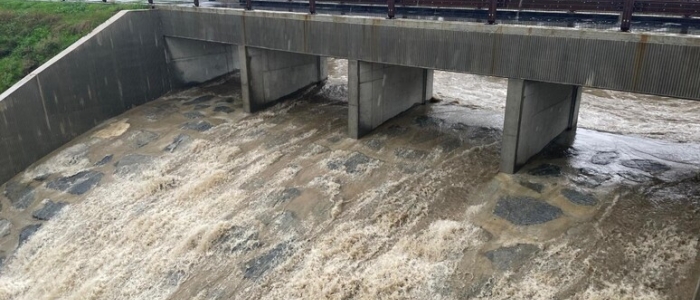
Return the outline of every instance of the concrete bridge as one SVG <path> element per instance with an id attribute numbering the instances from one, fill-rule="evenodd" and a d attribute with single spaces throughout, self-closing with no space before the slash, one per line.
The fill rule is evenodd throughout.
<path id="1" fill-rule="evenodd" d="M 325 57 L 349 59 L 349 92 L 348 133 L 352 138 L 360 138 L 392 117 L 432 97 L 433 69 L 509 78 L 503 138 L 501 171 L 512 174 L 548 144 L 559 137 L 571 138 L 575 132 L 582 88 L 589 87 L 700 100 L 700 37 L 651 33 L 630 33 L 576 29 L 413 20 L 189 7 L 160 7 L 153 10 L 122 12 L 21 81 L 0 96 L 0 183 L 5 181 L 56 148 L 104 120 L 174 89 L 213 78 L 240 68 L 243 99 L 247 111 L 254 112 L 265 108 L 293 93 L 325 80 Z"/>

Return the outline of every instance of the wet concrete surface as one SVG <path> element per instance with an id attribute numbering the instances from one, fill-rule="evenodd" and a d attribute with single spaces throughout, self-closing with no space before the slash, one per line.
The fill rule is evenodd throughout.
<path id="1" fill-rule="evenodd" d="M 0 187 L 0 258 L 0 299 L 88 298 L 111 299 L 322 299 L 690 299 L 700 275 L 698 235 L 700 231 L 700 145 L 612 134 L 580 129 L 572 149 L 549 148 L 515 175 L 498 174 L 502 114 L 444 100 L 415 108 L 386 123 L 361 141 L 347 138 L 347 111 L 342 85 L 333 77 L 326 86 L 256 114 L 244 114 L 236 75 L 228 79 L 171 94 L 105 122 L 40 161 Z"/>

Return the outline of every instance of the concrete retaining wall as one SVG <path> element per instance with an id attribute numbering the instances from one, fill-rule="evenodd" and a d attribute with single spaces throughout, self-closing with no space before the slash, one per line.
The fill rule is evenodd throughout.
<path id="1" fill-rule="evenodd" d="M 23 79 L 0 96 L 0 183 L 4 182 L 42 157 L 106 119 L 117 115 L 132 107 L 157 98 L 172 88 L 164 55 L 164 45 L 157 11 L 125 11 L 117 14 L 96 29 Z"/>

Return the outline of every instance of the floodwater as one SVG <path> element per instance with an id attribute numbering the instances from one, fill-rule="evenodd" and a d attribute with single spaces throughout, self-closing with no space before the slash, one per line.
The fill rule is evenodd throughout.
<path id="1" fill-rule="evenodd" d="M 691 299 L 700 273 L 698 234 L 700 230 L 700 133 L 697 103 L 591 89 L 584 96 L 576 141 L 572 148 L 549 147 L 516 175 L 498 174 L 505 82 L 500 79 L 436 72 L 435 87 L 437 101 L 409 110 L 359 141 L 347 138 L 346 63 L 334 60 L 329 64 L 331 76 L 325 86 L 309 89 L 306 94 L 256 114 L 243 113 L 237 75 L 166 96 L 107 121 L 59 149 L 0 187 L 0 249 L 4 258 L 0 276 L 0 299 L 563 299 Z"/>

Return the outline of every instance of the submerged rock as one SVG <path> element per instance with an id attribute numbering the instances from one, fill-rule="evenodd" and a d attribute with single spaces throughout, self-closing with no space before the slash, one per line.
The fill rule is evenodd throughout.
<path id="1" fill-rule="evenodd" d="M 181 144 L 185 143 L 190 140 L 190 136 L 185 134 L 179 134 L 179 135 L 175 137 L 173 141 L 167 146 L 164 149 L 164 151 L 171 152 L 171 153 L 175 151 Z"/>
<path id="2" fill-rule="evenodd" d="M 539 249 L 536 245 L 526 244 L 518 244 L 513 246 L 500 248 L 486 252 L 485 256 L 490 260 L 495 268 L 502 271 L 517 269 L 523 265 L 537 253 Z"/>
<path id="3" fill-rule="evenodd" d="M 274 205 L 276 205 L 287 202 L 296 198 L 300 196 L 302 192 L 299 189 L 292 187 L 290 188 L 286 188 L 283 190 L 277 193 L 272 196 L 273 204 Z"/>
<path id="4" fill-rule="evenodd" d="M 212 110 L 215 112 L 230 113 L 234 112 L 234 110 L 232 107 L 228 106 L 217 106 Z"/>
<path id="5" fill-rule="evenodd" d="M 144 130 L 140 130 L 129 136 L 128 140 L 132 143 L 133 147 L 138 148 L 144 147 L 144 146 L 157 139 L 159 136 L 157 133 L 149 131 Z"/>
<path id="6" fill-rule="evenodd" d="M 600 151 L 602 152 L 597 152 L 591 159 L 591 163 L 599 165 L 607 165 L 615 161 L 619 156 L 618 152 L 612 151 Z"/>
<path id="7" fill-rule="evenodd" d="M 189 119 L 197 119 L 205 117 L 201 112 L 197 111 L 190 111 L 183 113 L 183 116 Z"/>
<path id="8" fill-rule="evenodd" d="M 202 132 L 206 131 L 214 127 L 211 123 L 204 121 L 200 120 L 198 121 L 192 121 L 184 123 L 181 127 L 181 128 L 191 130 Z"/>
<path id="9" fill-rule="evenodd" d="M 661 173 L 670 170 L 670 167 L 664 164 L 652 160 L 642 159 L 633 159 L 629 160 L 624 160 L 621 164 L 626 167 L 641 170 L 650 173 Z"/>
<path id="10" fill-rule="evenodd" d="M 519 181 L 519 183 L 520 185 L 530 189 L 539 193 L 540 193 L 543 191 L 544 187 L 544 185 L 539 183 L 535 183 L 528 181 L 526 181 L 522 180 L 524 181 Z"/>
<path id="11" fill-rule="evenodd" d="M 371 149 L 375 151 L 377 151 L 381 150 L 384 146 L 384 141 L 374 138 L 376 139 L 371 139 L 365 142 L 364 141 L 364 145 Z"/>
<path id="12" fill-rule="evenodd" d="M 209 101 L 213 99 L 216 96 L 210 95 L 204 95 L 190 100 L 183 103 L 183 105 L 192 105 L 204 103 Z"/>
<path id="13" fill-rule="evenodd" d="M 45 221 L 50 219 L 63 209 L 68 203 L 62 202 L 56 202 L 48 200 L 42 208 L 33 212 L 32 216 L 36 219 Z"/>
<path id="14" fill-rule="evenodd" d="M 46 187 L 52 189 L 66 192 L 75 195 L 82 195 L 97 185 L 101 180 L 104 175 L 103 173 L 96 171 L 82 171 L 69 177 L 62 177 L 48 183 L 47 183 Z"/>
<path id="15" fill-rule="evenodd" d="M 115 168 L 115 174 L 120 174 L 122 175 L 134 172 L 140 169 L 142 165 L 143 165 L 153 162 L 153 157 L 151 156 L 139 154 L 129 154 L 114 164 Z"/>
<path id="16" fill-rule="evenodd" d="M 558 166 L 552 164 L 548 164 L 546 163 L 539 165 L 539 166 L 529 170 L 527 173 L 531 175 L 537 176 L 550 177 L 557 177 L 561 175 L 561 168 Z"/>
<path id="17" fill-rule="evenodd" d="M 213 246 L 214 248 L 223 253 L 231 254 L 233 253 L 242 252 L 244 253 L 259 248 L 261 244 L 258 239 L 258 233 L 254 231 L 251 231 L 239 226 L 232 226 L 223 233 L 218 239 L 214 241 Z"/>
<path id="18" fill-rule="evenodd" d="M 34 224 L 24 227 L 21 231 L 19 237 L 19 245 L 21 245 L 25 242 L 34 234 L 38 231 L 41 226 L 41 224 Z"/>
<path id="19" fill-rule="evenodd" d="M 111 154 L 104 157 L 99 161 L 95 163 L 95 166 L 101 166 L 106 164 L 112 161 L 113 157 L 113 155 Z"/>
<path id="20" fill-rule="evenodd" d="M 278 265 L 285 260 L 288 255 L 291 254 L 291 247 L 287 242 L 279 244 L 264 254 L 248 261 L 245 265 L 244 272 L 244 278 L 253 280 L 257 280 L 268 271 Z"/>
<path id="21" fill-rule="evenodd" d="M 201 110 L 211 107 L 211 105 L 207 104 L 197 104 L 192 108 L 196 110 Z"/>
<path id="22" fill-rule="evenodd" d="M 346 161 L 342 162 L 337 160 L 329 162 L 327 165 L 329 169 L 334 170 L 338 170 L 344 168 L 346 173 L 352 174 L 360 172 L 360 166 L 370 163 L 371 159 L 365 155 L 361 153 L 355 153 L 349 157 Z"/>
<path id="23" fill-rule="evenodd" d="M 7 183 L 5 189 L 4 194 L 10 201 L 13 207 L 17 209 L 25 209 L 30 206 L 33 201 L 34 201 L 35 195 L 34 189 L 28 184 L 23 184 L 13 181 Z"/>
<path id="24" fill-rule="evenodd" d="M 12 224 L 9 220 L 5 219 L 0 219 L 0 238 L 3 237 L 4 237 L 10 234 L 12 226 Z"/>
<path id="25" fill-rule="evenodd" d="M 561 191 L 561 194 L 573 203 L 580 205 L 588 206 L 592 206 L 597 205 L 598 201 L 594 196 L 590 194 L 584 193 L 571 189 L 565 189 Z"/>
<path id="26" fill-rule="evenodd" d="M 545 223 L 563 216 L 562 210 L 543 201 L 528 197 L 504 197 L 497 202 L 493 213 L 498 216 L 516 225 L 533 225 Z"/>
<path id="27" fill-rule="evenodd" d="M 423 150 L 419 150 L 406 148 L 399 148 L 395 150 L 395 155 L 396 157 L 410 160 L 418 160 L 423 159 L 428 156 L 428 152 Z"/>

